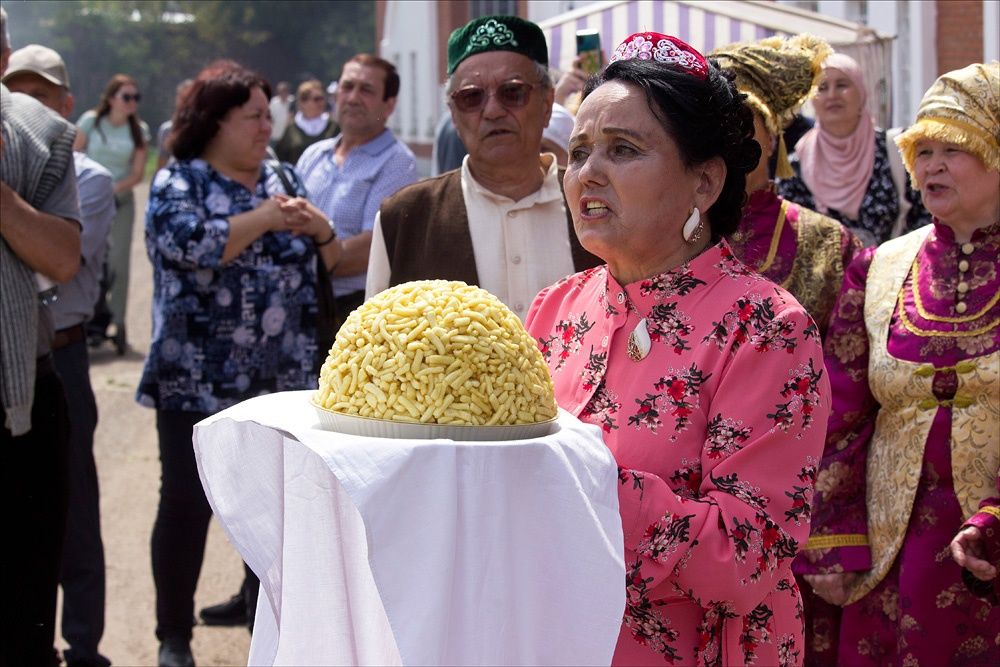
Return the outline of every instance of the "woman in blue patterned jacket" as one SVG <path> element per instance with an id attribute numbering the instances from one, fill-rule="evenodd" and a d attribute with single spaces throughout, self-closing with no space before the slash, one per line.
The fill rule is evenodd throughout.
<path id="1" fill-rule="evenodd" d="M 161 643 L 161 664 L 189 664 L 194 594 L 202 560 L 211 511 L 200 483 L 192 445 L 193 426 L 204 418 L 254 395 L 316 386 L 317 270 L 331 270 L 342 251 L 328 219 L 304 198 L 304 190 L 291 167 L 282 166 L 284 179 L 264 162 L 270 134 L 269 86 L 262 78 L 231 61 L 219 61 L 202 71 L 175 114 L 172 139 L 176 163 L 158 172 L 151 188 L 146 220 L 146 247 L 154 269 L 153 322 L 152 344 L 137 393 L 138 403 L 155 408 L 162 470 L 160 500 L 152 537 L 152 561 L 157 594 L 157 635 Z"/>

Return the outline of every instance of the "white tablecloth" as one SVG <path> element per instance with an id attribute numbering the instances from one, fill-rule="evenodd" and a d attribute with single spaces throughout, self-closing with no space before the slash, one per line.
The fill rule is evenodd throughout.
<path id="1" fill-rule="evenodd" d="M 618 511 L 616 466 L 597 429 L 561 411 L 558 432 L 540 439 L 506 442 L 408 441 L 351 436 L 319 430 L 309 391 L 280 393 L 249 400 L 196 425 L 194 443 L 201 479 L 212 507 L 241 556 L 260 577 L 261 585 L 250 664 L 500 665 L 505 664 L 610 664 L 624 608 L 623 535 Z"/>

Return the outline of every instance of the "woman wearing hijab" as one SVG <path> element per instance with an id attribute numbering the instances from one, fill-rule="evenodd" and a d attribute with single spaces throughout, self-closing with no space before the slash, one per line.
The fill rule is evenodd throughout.
<path id="1" fill-rule="evenodd" d="M 776 176 L 792 177 L 782 130 L 809 95 L 820 72 L 820 65 L 830 52 L 827 42 L 809 35 L 800 35 L 790 39 L 770 38 L 758 42 L 732 44 L 711 53 L 724 71 L 731 75 L 754 115 L 755 138 L 762 150 L 762 157 L 755 170 L 748 174 L 746 188 L 748 200 L 738 227 L 728 238 L 733 252 L 741 261 L 791 292 L 813 318 L 822 334 L 825 330 L 847 266 L 862 246 L 854 234 L 837 221 L 789 201 L 776 194 L 773 182 L 769 180 L 768 165 L 771 154 L 777 155 Z"/>
<path id="2" fill-rule="evenodd" d="M 934 218 L 933 223 L 860 254 L 847 271 L 825 342 L 825 359 L 834 399 L 823 460 L 818 473 L 810 539 L 797 567 L 821 598 L 844 607 L 839 636 L 833 642 L 839 665 L 1000 665 L 1000 607 L 973 595 L 963 582 L 962 569 L 952 558 L 948 546 L 967 519 L 985 528 L 1000 502 L 1000 391 L 1000 145 L 1000 64 L 976 64 L 942 75 L 925 94 L 914 125 L 896 139 L 905 165 Z"/>
<path id="3" fill-rule="evenodd" d="M 791 165 L 795 175 L 780 182 L 777 190 L 785 198 L 838 220 L 854 232 L 867 247 L 887 241 L 898 218 L 903 199 L 910 206 L 906 224 L 909 230 L 927 223 L 929 218 L 917 195 L 906 185 L 902 186 L 905 192 L 898 192 L 892 174 L 885 131 L 876 127 L 867 109 L 867 88 L 859 64 L 845 54 L 833 54 L 824 62 L 822 75 L 813 100 L 817 124 L 798 141 Z"/>

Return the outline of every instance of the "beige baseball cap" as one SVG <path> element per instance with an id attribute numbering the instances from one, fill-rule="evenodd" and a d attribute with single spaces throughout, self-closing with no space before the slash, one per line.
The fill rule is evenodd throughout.
<path id="1" fill-rule="evenodd" d="M 69 89 L 69 77 L 64 61 L 57 52 L 47 47 L 36 44 L 31 44 L 15 51 L 11 54 L 6 72 L 3 77 L 4 82 L 17 74 L 28 72 L 33 73 L 56 85 Z"/>

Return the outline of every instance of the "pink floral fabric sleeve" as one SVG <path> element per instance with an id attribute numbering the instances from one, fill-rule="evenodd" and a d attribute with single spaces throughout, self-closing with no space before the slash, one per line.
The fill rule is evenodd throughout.
<path id="1" fill-rule="evenodd" d="M 840 294 L 835 304 L 824 344 L 824 356 L 833 396 L 833 406 L 828 425 L 825 449 L 817 477 L 811 536 L 804 553 L 795 563 L 796 574 L 816 574 L 865 570 L 871 567 L 871 556 L 867 540 L 867 512 L 865 504 L 865 485 L 868 442 L 872 435 L 879 406 L 869 388 L 868 377 L 869 348 L 864 319 L 865 284 L 875 248 L 868 248 L 861 252 L 846 270 Z"/>

